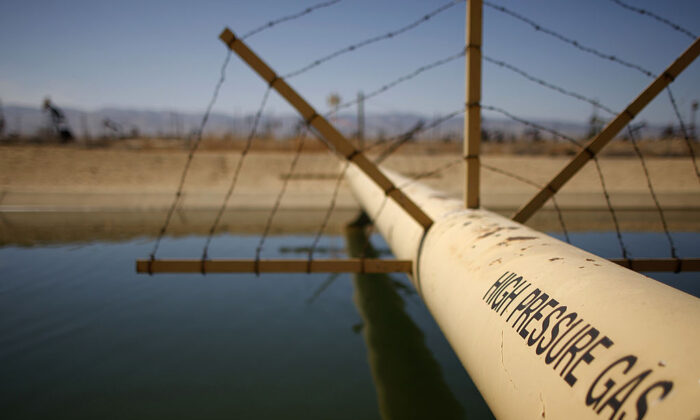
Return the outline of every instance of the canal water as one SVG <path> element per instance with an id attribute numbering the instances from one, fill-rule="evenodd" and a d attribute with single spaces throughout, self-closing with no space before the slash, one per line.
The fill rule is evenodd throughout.
<path id="1" fill-rule="evenodd" d="M 240 418 L 370 419 L 375 418 L 441 418 L 492 418 L 490 411 L 404 275 L 365 277 L 317 274 L 215 275 L 136 275 L 133 260 L 148 257 L 153 238 L 110 241 L 84 239 L 69 243 L 4 244 L 0 249 L 0 416 L 4 419 L 69 418 L 73 419 Z M 267 238 L 264 258 L 305 258 L 312 235 L 286 234 Z M 254 235 L 227 234 L 216 237 L 210 253 L 211 258 L 250 256 L 259 239 Z M 665 256 L 669 250 L 661 233 L 631 233 L 624 236 L 634 257 Z M 573 244 L 606 257 L 619 257 L 614 232 L 572 233 Z M 165 237 L 159 256 L 171 258 L 196 258 L 202 250 L 203 236 Z M 353 250 L 352 234 L 322 237 L 318 258 L 342 258 Z M 692 294 L 700 296 L 700 279 L 697 273 L 651 274 L 654 278 Z M 680 256 L 697 256 L 700 233 L 673 233 Z M 374 251 L 391 259 L 386 244 L 376 234 L 373 238 Z"/>

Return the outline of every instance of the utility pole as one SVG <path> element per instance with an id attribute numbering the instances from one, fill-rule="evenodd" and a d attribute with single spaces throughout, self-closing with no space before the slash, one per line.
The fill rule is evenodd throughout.
<path id="1" fill-rule="evenodd" d="M 6 122 L 2 105 L 2 103 L 0 100 L 0 139 L 4 138 L 4 134 Z"/>
<path id="2" fill-rule="evenodd" d="M 364 111 L 364 95 L 362 91 L 359 91 L 357 97 L 357 108 L 358 112 L 357 119 L 357 132 L 358 148 L 363 150 L 364 146 L 365 118 Z"/>
<path id="3" fill-rule="evenodd" d="M 327 102 L 328 104 L 331 108 L 331 120 L 335 123 L 337 122 L 338 112 L 338 107 L 341 102 L 341 98 L 339 94 L 337 93 L 331 93 L 327 98 Z"/>
<path id="4" fill-rule="evenodd" d="M 179 115 L 175 112 L 170 112 L 171 133 L 170 136 L 176 139 L 180 139 L 180 132 Z"/>
<path id="5" fill-rule="evenodd" d="M 466 110 L 464 130 L 465 188 L 465 206 L 470 209 L 480 208 L 480 162 L 479 158 L 481 135 L 481 110 L 480 106 L 481 86 L 481 55 L 482 33 L 482 0 L 469 0 L 467 4 L 466 21 L 466 41 L 467 45 L 466 58 Z"/>
<path id="6" fill-rule="evenodd" d="M 22 118 L 21 111 L 17 111 L 15 115 L 15 121 L 16 135 L 17 137 L 21 137 L 22 133 Z"/>
<path id="7" fill-rule="evenodd" d="M 699 105 L 697 100 L 692 102 L 691 107 L 691 117 L 690 132 L 690 136 L 692 140 L 696 140 L 696 126 L 695 119 L 697 110 Z"/>
<path id="8" fill-rule="evenodd" d="M 89 142 L 91 139 L 87 121 L 87 114 L 86 112 L 82 112 L 81 117 L 81 122 L 83 133 L 83 137 L 84 141 Z"/>

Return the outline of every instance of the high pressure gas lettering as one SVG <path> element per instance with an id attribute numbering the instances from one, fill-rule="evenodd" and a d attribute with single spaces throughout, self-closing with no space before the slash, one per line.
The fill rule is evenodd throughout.
<path id="1" fill-rule="evenodd" d="M 627 355 L 610 363 L 597 362 L 614 346 L 615 342 L 597 327 L 584 319 L 582 315 L 540 288 L 535 287 L 522 276 L 511 272 L 504 272 L 486 291 L 482 299 L 498 317 L 502 318 L 545 365 L 550 367 L 569 387 L 580 386 L 588 387 L 583 403 L 599 414 L 611 418 L 644 418 L 651 406 L 665 399 L 673 389 L 673 381 L 658 378 L 653 369 L 645 369 L 638 365 L 638 357 L 632 354 Z M 581 385 L 581 377 L 594 378 L 588 383 Z"/>

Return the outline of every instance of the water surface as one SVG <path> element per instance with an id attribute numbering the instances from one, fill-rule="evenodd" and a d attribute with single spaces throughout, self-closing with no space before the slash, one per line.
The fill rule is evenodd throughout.
<path id="1" fill-rule="evenodd" d="M 422 411 L 415 392 L 424 381 L 436 392 L 428 398 L 440 403 L 435 417 L 490 418 L 492 414 L 404 275 L 379 276 L 371 279 L 348 275 L 303 274 L 235 275 L 136 275 L 133 260 L 146 257 L 152 246 L 151 238 L 109 242 L 92 241 L 64 244 L 1 247 L 0 254 L 0 412 L 3 419 L 46 418 L 382 418 L 395 418 Z M 267 238 L 264 257 L 304 258 L 310 235 L 284 235 Z M 212 258 L 252 256 L 257 236 L 226 234 L 216 238 L 210 254 Z M 620 256 L 613 232 L 573 233 L 573 243 L 608 258 Z M 665 256 L 668 251 L 661 233 L 633 233 L 624 235 L 633 256 Z M 204 239 L 199 235 L 164 239 L 160 257 L 197 258 Z M 700 284 L 697 273 L 654 274 L 654 278 L 698 296 Z M 320 241 L 321 258 L 344 257 L 349 253 L 346 236 L 330 234 Z M 681 256 L 697 256 L 700 233 L 673 233 Z M 386 253 L 386 246 L 377 235 L 374 239 L 376 251 Z"/>

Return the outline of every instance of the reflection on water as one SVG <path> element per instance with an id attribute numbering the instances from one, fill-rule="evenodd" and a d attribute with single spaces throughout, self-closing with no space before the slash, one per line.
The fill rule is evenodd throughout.
<path id="1" fill-rule="evenodd" d="M 373 367 L 368 364 L 367 354 L 387 354 L 382 350 L 377 351 L 352 327 L 364 324 L 368 332 L 373 330 L 354 305 L 352 276 L 342 274 L 329 283 L 326 274 L 270 274 L 258 278 L 253 275 L 160 275 L 152 277 L 134 274 L 134 260 L 149 254 L 151 241 L 142 240 L 117 243 L 93 242 L 83 245 L 0 247 L 0 411 L 3 419 L 40 418 L 318 418 L 363 419 L 382 418 Z M 462 407 L 468 408 L 481 398 L 417 296 L 406 296 L 400 317 L 414 321 L 414 333 L 424 335 L 422 358 L 433 358 L 433 368 L 425 374 L 428 382 L 435 372 L 444 374 L 444 385 Z M 270 236 L 264 257 L 305 258 L 304 248 L 312 241 L 311 235 Z M 250 256 L 258 240 L 256 236 L 221 235 L 214 242 L 211 257 Z M 190 257 L 201 248 L 203 237 L 166 238 L 162 246 L 163 257 Z M 346 255 L 343 236 L 324 236 L 320 246 L 339 257 Z M 397 378 L 404 373 L 392 366 L 385 378 Z M 383 346 L 402 347 L 384 340 Z M 489 413 L 482 401 L 481 412 Z"/>
<path id="2" fill-rule="evenodd" d="M 463 418 L 464 410 L 444 380 L 439 363 L 426 345 L 424 335 L 404 309 L 405 304 L 398 291 L 407 288 L 387 274 L 356 274 L 354 278 L 355 291 L 354 300 L 363 321 L 362 328 L 368 351 L 369 363 L 376 389 L 380 411 L 383 419 L 432 418 L 448 419 Z M 377 257 L 377 253 L 372 246 L 366 246 L 367 240 L 363 226 L 348 226 L 346 233 L 349 255 L 356 256 Z M 486 418 L 490 415 L 479 395 L 473 392 L 468 411 L 471 417 Z"/>
<path id="3" fill-rule="evenodd" d="M 424 416 L 434 418 L 456 416 L 483 418 L 491 414 L 419 298 L 409 292 L 405 276 L 352 276 L 344 274 L 331 278 L 323 274 L 217 275 L 160 275 L 151 277 L 134 274 L 134 259 L 146 257 L 152 246 L 150 238 L 109 240 L 83 232 L 80 240 L 64 244 L 23 242 L 34 247 L 0 246 L 0 411 L 3 419 L 48 418 L 312 418 L 367 419 L 385 417 L 423 416 L 421 401 L 433 401 L 434 409 Z M 211 258 L 253 257 L 257 236 L 224 234 L 216 237 L 211 249 Z M 270 236 L 263 257 L 303 258 L 313 236 L 299 234 Z M 190 258 L 200 253 L 204 237 L 186 234 L 166 238 L 161 249 L 163 258 Z M 624 234 L 634 256 L 664 255 L 667 250 L 661 233 Z M 608 257 L 618 256 L 613 233 L 572 234 L 573 243 Z M 328 235 L 321 239 L 319 257 L 341 257 L 356 250 L 354 237 L 363 233 L 348 231 L 349 247 L 342 235 Z M 653 275 L 655 278 L 696 295 L 700 293 L 697 273 Z M 696 256 L 700 233 L 673 233 L 681 256 Z M 387 249 L 379 236 L 372 238 L 376 249 Z"/>
<path id="4" fill-rule="evenodd" d="M 14 245 L 27 246 L 50 244 L 82 243 L 96 241 L 110 242 L 127 241 L 137 238 L 154 238 L 162 227 L 166 216 L 166 211 L 116 212 L 0 212 L 0 246 Z M 282 209 L 277 212 L 271 234 L 282 234 L 317 233 L 320 221 L 325 215 L 325 210 L 294 210 Z M 195 235 L 207 235 L 216 216 L 216 210 L 196 210 L 184 211 L 178 210 L 174 214 L 168 227 L 168 235 L 176 237 Z M 268 218 L 269 211 L 236 209 L 224 213 L 218 228 L 218 233 L 245 234 L 257 234 L 263 231 Z M 325 232 L 329 234 L 342 234 L 345 222 L 355 214 L 356 210 L 336 209 L 332 214 Z"/>
<path id="5" fill-rule="evenodd" d="M 62 244 L 98 241 L 126 241 L 138 238 L 152 238 L 158 233 L 165 219 L 165 211 L 115 212 L 0 212 L 0 246 L 14 245 L 29 246 L 40 244 Z M 282 209 L 276 214 L 272 234 L 284 234 L 316 233 L 326 210 L 304 210 Z M 267 221 L 269 210 L 253 209 L 238 209 L 225 212 L 219 227 L 219 232 L 237 234 L 245 233 L 256 234 L 262 231 Z M 206 235 L 216 215 L 215 210 L 177 210 L 167 231 L 171 236 Z M 581 211 L 567 210 L 563 215 L 568 230 L 572 232 L 602 231 L 613 230 L 609 211 Z M 622 210 L 616 213 L 623 231 L 657 232 L 662 231 L 657 211 Z M 692 232 L 700 230 L 700 221 L 694 209 L 666 209 L 665 214 L 671 230 Z M 535 215 L 528 225 L 540 231 L 557 232 L 561 229 L 557 215 L 551 210 L 543 209 Z M 343 208 L 334 210 L 325 233 L 342 235 L 346 221 L 355 216 L 356 210 Z M 509 216 L 513 211 L 504 209 L 504 215 Z"/>

